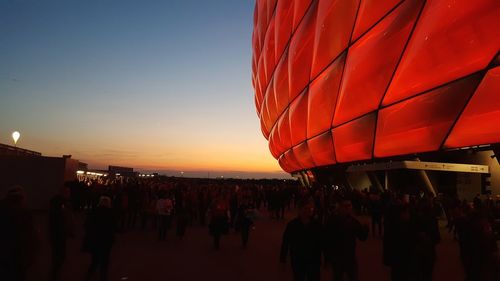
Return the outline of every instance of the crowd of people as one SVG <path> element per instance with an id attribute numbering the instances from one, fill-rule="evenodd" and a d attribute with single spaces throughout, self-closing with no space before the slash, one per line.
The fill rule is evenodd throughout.
<path id="1" fill-rule="evenodd" d="M 84 233 L 82 251 L 91 254 L 91 262 L 85 279 L 90 281 L 98 270 L 100 280 L 107 280 L 109 258 L 116 234 L 134 230 L 155 230 L 158 234 L 158 241 L 164 241 L 174 228 L 176 238 L 182 239 L 191 225 L 199 225 L 207 227 L 213 239 L 213 246 L 217 251 L 220 247 L 221 238 L 231 230 L 241 234 L 241 246 L 244 250 L 248 245 L 254 218 L 260 215 L 260 208 L 266 208 L 272 219 L 284 219 L 285 207 L 291 208 L 294 200 L 300 196 L 297 182 L 282 180 L 215 180 L 166 177 L 158 177 L 149 179 L 129 178 L 120 178 L 113 180 L 98 180 L 88 179 L 66 183 L 50 201 L 48 208 L 48 233 L 52 257 L 51 280 L 61 280 L 61 270 L 66 258 L 66 240 L 75 235 L 76 217 L 84 219 Z M 33 215 L 24 205 L 24 188 L 17 186 L 12 188 L 0 205 L 2 228 L 10 230 L 1 234 L 2 243 L 0 251 L 0 276 L 6 276 L 8 280 L 24 280 L 27 271 L 34 261 L 40 241 L 38 232 L 33 221 Z"/>
<path id="2" fill-rule="evenodd" d="M 459 246 L 460 256 L 467 281 L 487 281 L 500 280 L 500 265 L 497 253 L 497 241 L 500 231 L 500 199 L 494 200 L 490 197 L 482 201 L 478 195 L 472 202 L 459 201 L 453 197 L 441 195 L 433 198 L 422 193 L 411 195 L 388 191 L 380 192 L 373 191 L 331 190 L 319 189 L 300 202 L 298 216 L 287 224 L 283 237 L 280 260 L 284 262 L 290 257 L 295 280 L 320 280 L 321 263 L 329 264 L 333 271 L 333 281 L 340 281 L 346 278 L 351 281 L 358 280 L 358 265 L 356 257 L 356 241 L 365 241 L 369 234 L 370 224 L 360 222 L 359 217 L 364 214 L 371 218 L 371 232 L 374 237 L 381 237 L 383 246 L 383 264 L 390 268 L 392 281 L 427 281 L 432 279 L 436 258 L 436 247 L 441 238 L 438 222 L 439 218 L 447 219 L 449 232 L 454 232 Z"/>
<path id="3" fill-rule="evenodd" d="M 170 238 L 182 239 L 193 225 L 205 226 L 212 237 L 214 250 L 221 248 L 221 237 L 232 231 L 241 235 L 241 246 L 244 250 L 249 244 L 251 230 L 255 219 L 265 214 L 272 220 L 285 220 L 285 210 L 297 209 L 298 216 L 288 222 L 283 234 L 280 256 L 280 262 L 286 262 L 289 256 L 295 280 L 320 280 L 321 264 L 331 265 L 333 281 L 358 280 L 359 265 L 356 256 L 356 244 L 367 239 L 370 235 L 380 240 L 383 245 L 383 264 L 391 268 L 391 281 L 431 280 L 436 260 L 436 247 L 441 238 L 438 223 L 439 218 L 447 219 L 447 229 L 457 241 L 467 281 L 482 281 L 499 280 L 497 249 L 500 213 L 500 200 L 474 198 L 470 203 L 448 196 L 431 197 L 422 193 L 411 195 L 387 191 L 364 190 L 360 191 L 325 186 L 301 187 L 294 181 L 210 180 L 158 177 L 147 179 L 135 179 L 107 181 L 86 180 L 67 183 L 50 201 L 48 217 L 49 242 L 52 254 L 51 280 L 61 280 L 61 271 L 66 261 L 66 240 L 75 235 L 76 223 L 75 216 L 82 218 L 84 232 L 82 251 L 90 254 L 91 260 L 85 279 L 91 281 L 98 270 L 100 280 L 107 280 L 110 254 L 117 234 L 133 230 L 156 230 L 159 242 Z M 39 240 L 32 213 L 23 205 L 24 189 L 15 185 L 0 204 L 0 275 L 8 280 L 25 280 L 26 272 L 35 260 Z"/>

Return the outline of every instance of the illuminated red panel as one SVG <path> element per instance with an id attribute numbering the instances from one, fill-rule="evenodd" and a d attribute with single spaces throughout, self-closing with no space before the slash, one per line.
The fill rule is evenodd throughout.
<path id="1" fill-rule="evenodd" d="M 291 142 L 293 146 L 305 140 L 306 140 L 307 126 L 308 102 L 308 95 L 307 89 L 302 93 L 292 102 L 290 106 L 290 124 L 294 125 L 290 127 L 291 137 Z"/>
<path id="2" fill-rule="evenodd" d="M 259 40 L 259 31 L 257 27 L 255 27 L 254 30 L 252 37 L 253 53 L 256 60 L 258 62 L 259 59 L 261 54 L 261 46 Z"/>
<path id="3" fill-rule="evenodd" d="M 355 26 L 352 38 L 355 40 L 365 32 L 381 18 L 385 15 L 402 0 L 382 0 L 384 1 L 376 0 L 363 0 L 360 5 Z"/>
<path id="4" fill-rule="evenodd" d="M 273 84 L 273 79 L 271 79 L 270 84 L 270 85 L 267 90 L 265 99 L 266 99 L 267 104 L 267 108 L 269 116 L 269 123 L 270 121 L 268 128 L 272 128 L 273 127 L 275 122 L 277 122 L 278 115 L 277 111 L 275 95 L 274 90 Z"/>
<path id="5" fill-rule="evenodd" d="M 269 80 L 270 79 L 273 73 L 276 64 L 275 57 L 275 29 L 274 18 L 272 18 L 270 23 L 268 29 L 264 43 L 264 47 L 263 47 L 265 51 L 264 64 L 265 66 L 266 76 Z"/>
<path id="6" fill-rule="evenodd" d="M 259 116 L 261 115 L 261 111 L 263 99 L 263 95 L 260 90 L 260 79 L 257 77 L 255 89 L 255 102 L 257 106 L 257 108 L 256 108 L 259 114 Z"/>
<path id="7" fill-rule="evenodd" d="M 288 55 L 285 53 L 280 61 L 277 66 L 274 77 L 274 88 L 276 101 L 276 106 L 278 115 L 282 113 L 288 105 L 289 101 L 288 88 L 289 84 L 288 77 Z"/>
<path id="8" fill-rule="evenodd" d="M 271 132 L 269 138 L 269 149 L 271 153 L 275 159 L 278 159 L 281 154 L 280 153 L 277 142 L 278 142 L 277 138 L 279 138 L 279 134 L 276 132 L 278 131 L 277 128 L 274 128 Z"/>
<path id="9" fill-rule="evenodd" d="M 279 151 L 282 153 L 289 148 L 291 148 L 291 138 L 289 116 L 289 110 L 287 109 L 280 118 L 277 125 L 278 125 L 278 132 L 279 134 L 280 146 L 284 149 Z"/>
<path id="10" fill-rule="evenodd" d="M 279 131 L 279 127 L 277 124 L 270 135 L 270 146 L 272 146 L 272 148 L 278 156 L 284 153 L 289 147 L 285 147 L 283 146 L 283 142 L 280 137 Z"/>
<path id="11" fill-rule="evenodd" d="M 330 129 L 340 84 L 346 55 L 344 53 L 312 82 L 311 82 L 309 90 L 309 101 L 307 133 L 307 138 L 310 138 Z"/>
<path id="12" fill-rule="evenodd" d="M 258 105 L 257 96 L 254 96 L 254 100 L 255 104 L 256 107 L 256 112 L 260 119 L 260 111 L 258 110 L 257 109 L 261 108 L 259 104 Z"/>
<path id="13" fill-rule="evenodd" d="M 293 154 L 293 149 L 291 149 L 286 152 L 285 152 L 284 156 L 288 165 L 290 170 L 293 171 L 301 170 L 302 168 L 302 167 L 298 161 L 294 153 Z"/>
<path id="14" fill-rule="evenodd" d="M 312 59 L 311 78 L 314 78 L 344 50 L 347 48 L 352 32 L 359 1 L 355 0 L 325 0 L 319 1 L 318 8 L 314 45 L 314 50 Z"/>
<path id="15" fill-rule="evenodd" d="M 311 3 L 311 0 L 294 0 L 293 11 L 293 21 L 292 25 L 294 30 L 296 29 Z"/>
<path id="16" fill-rule="evenodd" d="M 283 53 L 292 33 L 293 11 L 293 0 L 280 0 L 277 4 L 275 19 L 275 55 L 278 60 Z"/>
<path id="17" fill-rule="evenodd" d="M 301 167 L 305 169 L 314 167 L 315 165 L 307 144 L 307 142 L 303 142 L 293 148 L 293 152 L 297 160 Z"/>
<path id="18" fill-rule="evenodd" d="M 289 94 L 290 100 L 294 99 L 306 86 L 310 80 L 310 71 L 312 55 L 312 51 L 314 36 L 314 27 L 316 12 L 317 2 L 315 2 L 302 21 L 294 35 L 291 41 L 289 49 Z"/>
<path id="19" fill-rule="evenodd" d="M 500 132 L 498 122 L 500 119 L 500 67 L 496 67 L 488 72 L 474 94 L 452 131 L 445 143 L 445 146 L 450 148 L 453 147 L 455 148 L 474 145 L 500 143 Z"/>
<path id="20" fill-rule="evenodd" d="M 261 122 L 261 131 L 264 137 L 267 139 L 269 138 L 269 132 L 265 127 L 264 122 L 262 117 L 262 115 L 260 120 L 261 120 L 260 124 Z"/>
<path id="21" fill-rule="evenodd" d="M 267 22 L 267 0 L 257 0 L 258 10 L 257 29 L 258 27 L 259 33 L 259 42 L 260 46 L 262 46 L 267 28 L 268 23 Z"/>
<path id="22" fill-rule="evenodd" d="M 257 49 L 257 45 L 255 39 L 255 30 L 252 36 L 252 45 L 253 49 L 252 62 L 252 72 L 253 76 L 256 76 L 257 70 L 258 59 L 260 54 L 260 50 Z"/>
<path id="23" fill-rule="evenodd" d="M 277 0 L 268 0 L 267 3 L 267 18 L 269 22 L 271 18 L 272 18 L 276 7 Z"/>
<path id="24" fill-rule="evenodd" d="M 369 159 L 372 158 L 372 152 L 374 136 L 376 114 L 372 113 L 333 129 L 333 139 L 337 162 L 346 162 Z"/>
<path id="25" fill-rule="evenodd" d="M 284 171 L 288 172 L 292 172 L 292 169 L 291 169 L 289 164 L 284 154 L 283 155 L 282 154 L 278 160 L 278 162 L 280 166 Z"/>
<path id="26" fill-rule="evenodd" d="M 361 38 L 349 49 L 344 76 L 340 92 L 333 123 L 335 126 L 339 125 L 378 108 L 378 107 L 394 71 L 423 2 L 422 0 L 408 0 L 401 5 L 387 16 L 378 24 Z"/>
<path id="27" fill-rule="evenodd" d="M 376 136 L 375 153 L 375 157 L 383 157 L 438 150 L 441 146 L 452 125 L 479 83 L 480 76 L 476 75 L 455 82 L 402 102 L 390 106 L 379 111 Z"/>
<path id="28" fill-rule="evenodd" d="M 493 58 L 500 48 L 500 30 L 499 26 L 500 10 L 499 0 L 434 0 L 427 2 L 422 14 L 389 89 L 383 103 L 387 105 L 447 82 L 464 76 L 486 67 Z"/>
<path id="29" fill-rule="evenodd" d="M 263 102 L 260 118 L 261 118 L 261 125 L 263 125 L 263 131 L 267 132 L 265 134 L 267 137 L 272 127 L 272 124 L 269 116 L 269 112 L 267 102 L 267 100 L 264 100 L 264 104 Z"/>
<path id="30" fill-rule="evenodd" d="M 307 141 L 309 150 L 316 166 L 321 166 L 328 165 L 336 163 L 335 155 L 333 145 L 333 141 L 331 132 L 327 130 L 327 132 L 311 139 Z"/>
<path id="31" fill-rule="evenodd" d="M 266 89 L 267 82 L 267 78 L 265 75 L 265 69 L 263 61 L 264 56 L 261 56 L 259 60 L 258 67 L 257 76 L 258 80 L 259 92 L 258 100 L 259 98 L 259 103 L 262 103 L 264 98 L 264 96 Z"/>

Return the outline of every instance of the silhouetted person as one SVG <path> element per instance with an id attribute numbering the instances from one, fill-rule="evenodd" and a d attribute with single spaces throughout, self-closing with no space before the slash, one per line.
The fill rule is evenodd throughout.
<path id="1" fill-rule="evenodd" d="M 4 200 L 0 201 L 0 279 L 7 281 L 21 281 L 25 280 L 27 270 L 33 264 L 38 248 L 38 234 L 35 228 L 32 216 L 29 211 L 25 208 L 24 203 L 25 197 L 23 188 L 19 186 L 14 186 L 8 192 Z"/>
<path id="2" fill-rule="evenodd" d="M 253 224 L 252 215 L 253 210 L 253 206 L 250 204 L 248 199 L 244 199 L 242 204 L 240 206 L 238 212 L 238 216 L 237 221 L 238 227 L 241 231 L 242 245 L 243 248 L 246 248 L 248 243 L 250 231 Z"/>
<path id="3" fill-rule="evenodd" d="M 209 225 L 209 229 L 210 233 L 213 237 L 214 246 L 215 250 L 220 248 L 220 239 L 222 235 L 228 233 L 229 227 L 228 205 L 226 201 L 220 198 L 215 200 L 212 206 L 211 211 L 211 219 Z"/>
<path id="4" fill-rule="evenodd" d="M 66 239 L 74 234 L 73 231 L 73 227 L 72 212 L 69 201 L 70 197 L 70 191 L 68 187 L 64 186 L 57 195 L 50 200 L 49 215 L 49 236 L 52 253 L 52 259 L 51 280 L 60 280 L 60 270 L 66 257 Z"/>
<path id="5" fill-rule="evenodd" d="M 99 201 L 98 207 L 89 214 L 85 226 L 86 234 L 84 240 L 84 249 L 91 253 L 92 260 L 86 276 L 86 280 L 90 280 L 97 269 L 99 267 L 101 281 L 107 280 L 107 276 L 109 263 L 109 259 L 115 235 L 116 227 L 116 219 L 112 209 L 111 208 L 111 198 L 104 196 L 102 196 Z"/>
<path id="6" fill-rule="evenodd" d="M 372 195 L 371 198 L 370 203 L 370 207 L 369 211 L 371 216 L 371 220 L 372 234 L 374 236 L 378 234 L 379 237 L 382 237 L 382 225 L 383 207 L 382 202 L 379 196 L 377 195 Z"/>
<path id="7" fill-rule="evenodd" d="M 188 216 L 188 212 L 183 208 L 179 208 L 177 213 L 176 216 L 176 223 L 177 221 L 176 230 L 176 235 L 181 239 L 184 237 L 186 230 L 189 218 Z"/>
<path id="8" fill-rule="evenodd" d="M 430 199 L 425 198 L 420 201 L 415 215 L 414 220 L 416 237 L 415 256 L 416 276 L 415 280 L 420 281 L 431 281 L 436 257 L 436 246 L 440 241 L 440 236 L 438 223 L 433 205 Z"/>
<path id="9" fill-rule="evenodd" d="M 470 264 L 469 265 L 469 280 L 488 281 L 499 280 L 497 259 L 495 255 L 498 249 L 491 224 L 484 209 L 480 208 L 471 212 L 469 219 L 470 219 L 467 226 L 470 238 L 469 243 Z"/>
<path id="10" fill-rule="evenodd" d="M 159 200 L 158 200 L 156 204 L 156 208 L 158 216 L 158 236 L 160 241 L 161 241 L 165 240 L 167 231 L 170 226 L 172 213 L 174 207 L 173 204 L 172 200 L 169 198 L 165 198 L 165 196 L 161 195 Z"/>
<path id="11" fill-rule="evenodd" d="M 342 200 L 339 205 L 336 214 L 329 219 L 325 227 L 326 259 L 331 263 L 333 271 L 333 281 L 342 281 L 345 274 L 349 281 L 358 281 L 358 268 L 356 256 L 356 240 L 366 241 L 368 234 L 368 227 L 360 223 L 352 214 L 352 204 L 350 200 Z"/>
<path id="12" fill-rule="evenodd" d="M 300 204 L 298 216 L 287 224 L 283 237 L 280 256 L 280 261 L 285 264 L 288 253 L 290 251 L 291 264 L 295 281 L 301 281 L 305 280 L 312 281 L 316 281 L 320 280 L 320 269 L 322 249 L 323 228 L 321 224 L 313 218 L 314 210 L 314 203 L 310 201 L 305 201 Z"/>
<path id="13" fill-rule="evenodd" d="M 390 207 L 389 207 L 385 216 L 384 225 L 383 253 L 384 263 L 391 268 L 391 281 L 406 281 L 410 279 L 414 271 L 412 267 L 415 263 L 415 253 L 416 235 L 415 224 L 410 209 L 408 196 L 403 196 L 403 197 Z"/>

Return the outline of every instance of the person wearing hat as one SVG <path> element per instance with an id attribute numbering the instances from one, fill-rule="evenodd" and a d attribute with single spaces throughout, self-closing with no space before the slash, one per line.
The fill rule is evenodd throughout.
<path id="1" fill-rule="evenodd" d="M 39 235 L 34 223 L 33 216 L 25 206 L 25 197 L 24 188 L 20 186 L 12 186 L 8 191 L 4 199 L 0 203 L 0 275 L 3 280 L 13 280 L 18 281 L 25 280 L 27 271 L 34 262 L 36 257 L 39 243 Z"/>

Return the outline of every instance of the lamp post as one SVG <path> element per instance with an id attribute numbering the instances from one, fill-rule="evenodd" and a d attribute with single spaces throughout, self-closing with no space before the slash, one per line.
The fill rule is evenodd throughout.
<path id="1" fill-rule="evenodd" d="M 18 131 L 14 131 L 12 134 L 12 139 L 13 137 L 15 147 L 17 147 L 17 141 L 18 141 L 20 137 L 20 133 Z"/>

